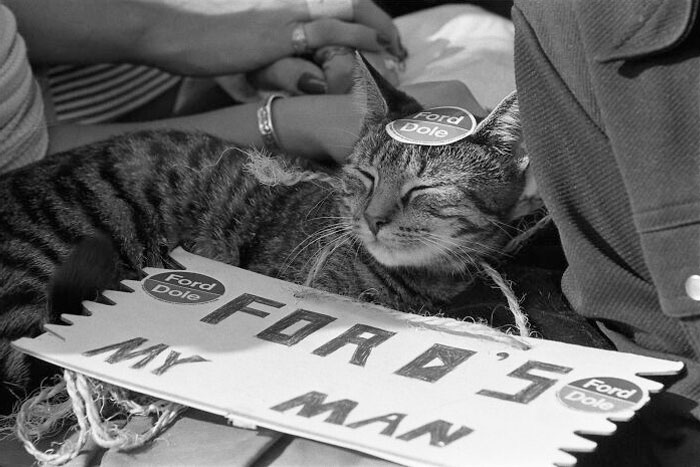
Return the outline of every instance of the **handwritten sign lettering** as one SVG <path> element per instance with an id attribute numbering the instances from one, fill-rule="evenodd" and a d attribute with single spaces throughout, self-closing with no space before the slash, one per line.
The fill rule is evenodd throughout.
<path id="1" fill-rule="evenodd" d="M 481 395 L 524 404 L 529 403 L 557 382 L 558 380 L 535 375 L 528 372 L 532 369 L 539 369 L 564 374 L 572 371 L 572 368 L 566 367 L 535 361 L 529 361 L 522 366 L 509 373 L 509 376 L 523 379 L 533 382 L 529 385 L 515 394 L 507 394 L 496 391 L 488 390 L 481 390 L 476 393 Z"/>
<path id="2" fill-rule="evenodd" d="M 126 341 L 83 352 L 83 355 L 88 357 L 107 352 L 114 351 L 109 357 L 104 360 L 108 363 L 116 363 L 125 360 L 143 356 L 143 358 L 131 366 L 131 368 L 138 369 L 142 368 L 152 361 L 163 351 L 170 347 L 166 344 L 157 344 L 144 349 L 136 350 L 148 340 L 144 338 L 138 337 Z M 208 361 L 199 355 L 194 355 L 189 357 L 181 358 L 179 352 L 171 350 L 162 365 L 152 370 L 152 374 L 161 375 L 174 366 L 185 363 L 194 363 Z"/>
<path id="3" fill-rule="evenodd" d="M 342 425 L 354 429 L 377 423 L 385 423 L 385 427 L 379 434 L 392 436 L 400 423 L 408 414 L 391 413 L 368 419 L 358 421 L 345 425 L 346 420 L 353 409 L 357 406 L 358 402 L 346 399 L 326 403 L 327 395 L 315 390 L 272 407 L 271 409 L 282 412 L 292 409 L 300 408 L 296 415 L 309 418 L 322 414 L 328 414 L 323 422 L 338 425 Z M 431 446 L 443 447 L 471 433 L 473 430 L 465 426 L 459 427 L 453 431 L 452 424 L 443 420 L 435 420 L 397 436 L 397 440 L 410 441 L 424 435 L 429 435 L 429 442 Z"/>
<path id="4" fill-rule="evenodd" d="M 91 316 L 63 315 L 70 325 L 47 325 L 48 332 L 36 338 L 16 340 L 15 347 L 48 361 L 127 388 L 275 430 L 355 449 L 407 465 L 572 465 L 576 459 L 565 451 L 591 451 L 596 444 L 576 433 L 613 434 L 616 428 L 609 420 L 626 421 L 663 386 L 638 375 L 673 374 L 681 370 L 681 363 L 528 338 L 529 350 L 465 334 L 425 328 L 391 310 L 355 303 L 175 250 L 173 258 L 188 269 L 179 272 L 152 268 L 142 282 L 124 281 L 133 292 L 104 292 L 115 305 L 86 302 Z M 509 449 L 502 449 L 502 439 L 508 439 Z"/>

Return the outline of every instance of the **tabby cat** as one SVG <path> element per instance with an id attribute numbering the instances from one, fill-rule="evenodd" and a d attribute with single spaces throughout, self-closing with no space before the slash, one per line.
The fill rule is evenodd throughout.
<path id="1" fill-rule="evenodd" d="M 0 374 L 5 394 L 28 384 L 28 362 L 8 346 L 11 339 L 40 333 L 43 322 L 60 322 L 60 313 L 81 311 L 68 305 L 50 306 L 50 288 L 67 277 L 61 267 L 79 242 L 107 235 L 106 250 L 114 244 L 116 269 L 107 283 L 95 283 L 96 287 L 120 288 L 116 278 L 134 277 L 143 266 L 167 266 L 167 251 L 181 244 L 194 253 L 289 281 L 303 283 L 310 277 L 312 286 L 357 298 L 372 300 L 400 310 L 435 312 L 468 286 L 468 277 L 478 261 L 497 255 L 507 238 L 503 226 L 523 187 L 523 161 L 515 149 L 520 133 L 516 95 L 506 98 L 466 139 L 444 146 L 420 146 L 401 143 L 386 135 L 385 124 L 423 109 L 415 100 L 393 88 L 375 71 L 360 62 L 355 97 L 367 108 L 359 139 L 346 164 L 325 174 L 328 181 L 312 180 L 289 185 L 267 186 L 247 170 L 248 154 L 210 135 L 170 131 L 136 133 L 54 156 L 0 177 Z M 92 279 L 96 259 L 83 258 L 82 275 Z"/>

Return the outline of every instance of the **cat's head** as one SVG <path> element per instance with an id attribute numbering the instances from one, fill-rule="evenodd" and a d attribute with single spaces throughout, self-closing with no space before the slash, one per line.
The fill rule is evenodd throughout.
<path id="1" fill-rule="evenodd" d="M 498 255 L 507 239 L 504 227 L 523 187 L 525 162 L 523 153 L 518 150 L 520 131 L 517 97 L 514 93 L 506 98 L 477 126 L 474 133 L 459 141 L 443 146 L 428 146 L 402 143 L 389 136 L 385 129 L 386 123 L 419 112 L 423 108 L 413 99 L 392 87 L 360 57 L 358 61 L 355 96 L 366 111 L 359 140 L 343 169 L 343 179 L 346 189 L 342 199 L 354 231 L 369 252 L 381 263 L 390 267 L 422 267 L 443 272 L 460 272 L 484 258 Z"/>

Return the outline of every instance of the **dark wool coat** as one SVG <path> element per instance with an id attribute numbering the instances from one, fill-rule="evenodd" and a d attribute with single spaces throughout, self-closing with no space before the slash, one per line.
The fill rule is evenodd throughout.
<path id="1" fill-rule="evenodd" d="M 684 441 L 697 458 L 690 464 L 680 460 L 671 464 L 670 457 L 655 453 L 660 460 L 671 465 L 695 465 L 700 459 L 700 267 L 700 37 L 698 25 L 698 0 L 529 0 L 515 3 L 512 15 L 516 30 L 516 77 L 525 139 L 541 192 L 558 227 L 569 265 L 562 282 L 564 292 L 575 311 L 595 320 L 619 350 L 684 361 L 687 371 L 647 412 L 663 406 L 648 425 L 663 426 L 660 416 L 675 420 L 664 435 L 681 439 L 679 432 L 694 433 L 694 446 Z M 673 450 L 681 449 L 678 441 Z"/>

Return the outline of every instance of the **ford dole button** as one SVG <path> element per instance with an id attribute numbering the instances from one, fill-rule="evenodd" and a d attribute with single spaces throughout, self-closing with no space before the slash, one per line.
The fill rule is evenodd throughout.
<path id="1" fill-rule="evenodd" d="M 463 108 L 451 106 L 442 106 L 424 110 L 405 118 L 395 120 L 387 124 L 385 128 L 388 134 L 394 139 L 404 143 L 433 146 L 446 145 L 460 140 L 473 133 L 476 127 L 476 119 L 472 114 Z"/>

